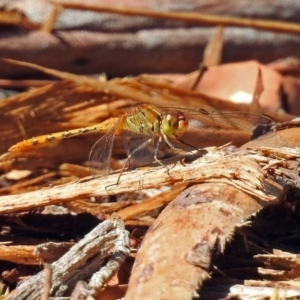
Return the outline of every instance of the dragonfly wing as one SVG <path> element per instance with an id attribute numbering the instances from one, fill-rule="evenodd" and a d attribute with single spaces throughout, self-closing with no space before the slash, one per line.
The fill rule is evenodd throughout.
<path id="1" fill-rule="evenodd" d="M 234 129 L 238 130 L 247 131 L 250 135 L 250 139 L 254 139 L 267 133 L 269 134 L 264 137 L 269 138 L 275 134 L 274 132 L 270 132 L 271 127 L 276 123 L 270 116 L 263 114 L 254 114 L 246 112 L 231 112 L 225 111 L 215 116 L 215 120 L 218 120 L 220 115 L 223 121 L 222 122 L 226 121 L 226 123 Z M 214 117 L 214 114 L 211 115 Z"/>
<path id="2" fill-rule="evenodd" d="M 151 135 L 146 134 L 134 133 L 127 130 L 123 132 L 122 137 L 123 144 L 129 159 L 128 163 L 128 167 L 133 168 L 145 165 L 152 163 L 154 159 L 155 147 L 156 142 Z"/>
<path id="3" fill-rule="evenodd" d="M 110 170 L 110 164 L 112 153 L 115 135 L 116 127 L 115 125 L 114 128 L 108 132 L 95 143 L 92 148 L 89 157 L 89 162 L 91 173 L 94 175 L 100 175 L 105 176 L 109 174 Z"/>
<path id="4" fill-rule="evenodd" d="M 220 132 L 227 132 L 231 131 L 247 133 L 250 139 L 255 128 L 262 128 L 261 132 L 262 134 L 267 133 L 271 125 L 275 123 L 273 119 L 269 116 L 264 114 L 254 114 L 249 112 L 243 111 L 223 111 L 209 110 L 199 109 L 197 113 L 193 112 L 189 113 L 189 111 L 183 111 L 189 121 L 189 129 L 205 129 L 208 134 L 214 135 Z M 267 136 L 270 137 L 270 134 Z"/>

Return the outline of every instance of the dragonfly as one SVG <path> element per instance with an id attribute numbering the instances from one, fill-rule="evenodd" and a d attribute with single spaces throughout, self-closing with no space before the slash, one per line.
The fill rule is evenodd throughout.
<path id="1" fill-rule="evenodd" d="M 164 165 L 163 159 L 170 157 L 194 153 L 205 146 L 217 146 L 208 144 L 216 142 L 216 133 L 221 134 L 221 143 L 225 144 L 236 135 L 242 131 L 246 134 L 249 140 L 251 130 L 254 124 L 264 124 L 271 123 L 273 120 L 266 115 L 257 115 L 246 112 L 227 112 L 209 111 L 204 109 L 192 110 L 181 108 L 168 108 L 145 104 L 135 107 L 121 116 L 112 128 L 94 144 L 90 153 L 89 160 L 92 173 L 105 176 L 111 172 L 110 164 L 114 149 L 114 145 L 118 143 L 117 139 L 121 140 L 126 151 L 127 157 L 120 172 L 118 182 L 123 171 L 127 168 L 132 168 L 153 163 Z M 223 135 L 229 135 L 223 139 Z"/>
<path id="2" fill-rule="evenodd" d="M 40 145 L 54 141 L 94 132 L 105 134 L 92 147 L 89 157 L 91 173 L 97 175 L 108 175 L 111 171 L 110 163 L 115 145 L 121 142 L 127 153 L 119 178 L 126 168 L 148 165 L 154 162 L 162 165 L 165 158 L 188 155 L 209 146 L 220 146 L 232 141 L 234 145 L 242 144 L 249 140 L 253 126 L 259 124 L 268 124 L 274 121 L 268 116 L 239 111 L 217 111 L 206 109 L 190 109 L 174 107 L 160 107 L 147 104 L 143 104 L 131 108 L 119 118 L 111 118 L 101 123 L 92 126 L 44 135 L 25 140 L 11 147 L 9 152 L 16 152 L 28 149 L 35 145 Z"/>

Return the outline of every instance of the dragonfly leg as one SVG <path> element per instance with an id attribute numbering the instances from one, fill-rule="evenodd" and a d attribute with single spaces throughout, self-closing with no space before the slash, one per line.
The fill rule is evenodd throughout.
<path id="1" fill-rule="evenodd" d="M 132 151 L 132 152 L 128 154 L 127 158 L 120 172 L 118 177 L 117 184 L 119 183 L 120 179 L 121 176 L 124 171 L 127 164 L 135 153 L 142 149 L 152 142 L 152 138 L 150 138 L 138 147 Z"/>
<path id="2" fill-rule="evenodd" d="M 180 149 L 174 145 L 173 144 L 164 133 L 163 136 L 163 137 L 168 146 L 172 149 Z M 160 142 L 159 140 L 158 145 L 159 147 L 159 145 L 161 141 L 161 137 L 160 136 Z M 156 154 L 158 150 L 158 147 L 157 148 Z"/>
<path id="3" fill-rule="evenodd" d="M 162 166 L 165 166 L 157 157 L 159 149 L 160 143 L 161 145 L 162 137 L 160 136 L 157 142 L 157 143 L 154 155 L 154 160 Z M 171 145 L 170 147 L 172 148 Z"/>
<path id="4" fill-rule="evenodd" d="M 180 151 L 184 150 L 180 148 L 175 146 L 168 138 L 164 133 L 163 137 L 165 141 L 168 145 L 171 148 L 175 150 L 182 150 Z M 187 146 L 193 149 L 194 150 L 202 150 L 200 149 L 199 149 L 183 141 L 178 138 L 176 140 L 183 145 Z"/>

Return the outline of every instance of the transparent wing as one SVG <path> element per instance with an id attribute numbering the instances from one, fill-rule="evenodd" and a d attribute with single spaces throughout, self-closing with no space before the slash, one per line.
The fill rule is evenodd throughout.
<path id="1" fill-rule="evenodd" d="M 89 158 L 89 162 L 90 170 L 93 175 L 97 175 L 106 176 L 109 174 L 110 170 L 110 165 L 112 153 L 116 131 L 119 121 L 115 126 L 97 141 L 93 146 L 90 153 Z"/>
<path id="2" fill-rule="evenodd" d="M 271 125 L 275 123 L 273 119 L 269 116 L 264 114 L 254 114 L 249 112 L 239 111 L 222 111 L 218 112 L 214 111 L 199 110 L 200 115 L 203 117 L 211 118 L 214 125 L 215 131 L 226 130 L 233 130 L 243 132 L 249 135 L 249 140 L 265 134 L 266 133 L 269 133 L 266 137 L 266 138 L 270 138 L 273 133 L 270 133 L 269 132 L 271 127 Z"/>
<path id="3" fill-rule="evenodd" d="M 147 165 L 152 163 L 154 159 L 155 147 L 155 141 L 153 141 L 151 136 L 147 134 L 141 134 L 133 133 L 126 130 L 122 135 L 122 139 L 125 150 L 126 149 L 128 160 L 127 166 L 125 167 L 131 168 L 135 168 L 141 166 Z"/>
<path id="4" fill-rule="evenodd" d="M 220 125 L 218 123 L 222 124 L 222 126 L 226 125 L 228 128 L 246 130 L 251 131 L 255 126 L 260 125 L 270 124 L 270 123 L 274 122 L 272 118 L 266 115 L 262 114 L 254 114 L 249 112 L 241 111 L 210 111 L 202 109 L 198 110 L 200 116 L 204 118 L 211 118 L 215 125 L 218 130 Z"/>

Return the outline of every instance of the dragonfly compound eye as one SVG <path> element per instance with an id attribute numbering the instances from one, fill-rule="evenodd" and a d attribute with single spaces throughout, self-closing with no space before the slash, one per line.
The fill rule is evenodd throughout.
<path id="1" fill-rule="evenodd" d="M 168 136 L 180 137 L 187 129 L 188 125 L 188 122 L 184 115 L 184 114 L 179 111 L 174 111 L 176 112 L 169 112 L 163 116 L 163 118 L 161 124 L 161 129 L 164 134 Z"/>

